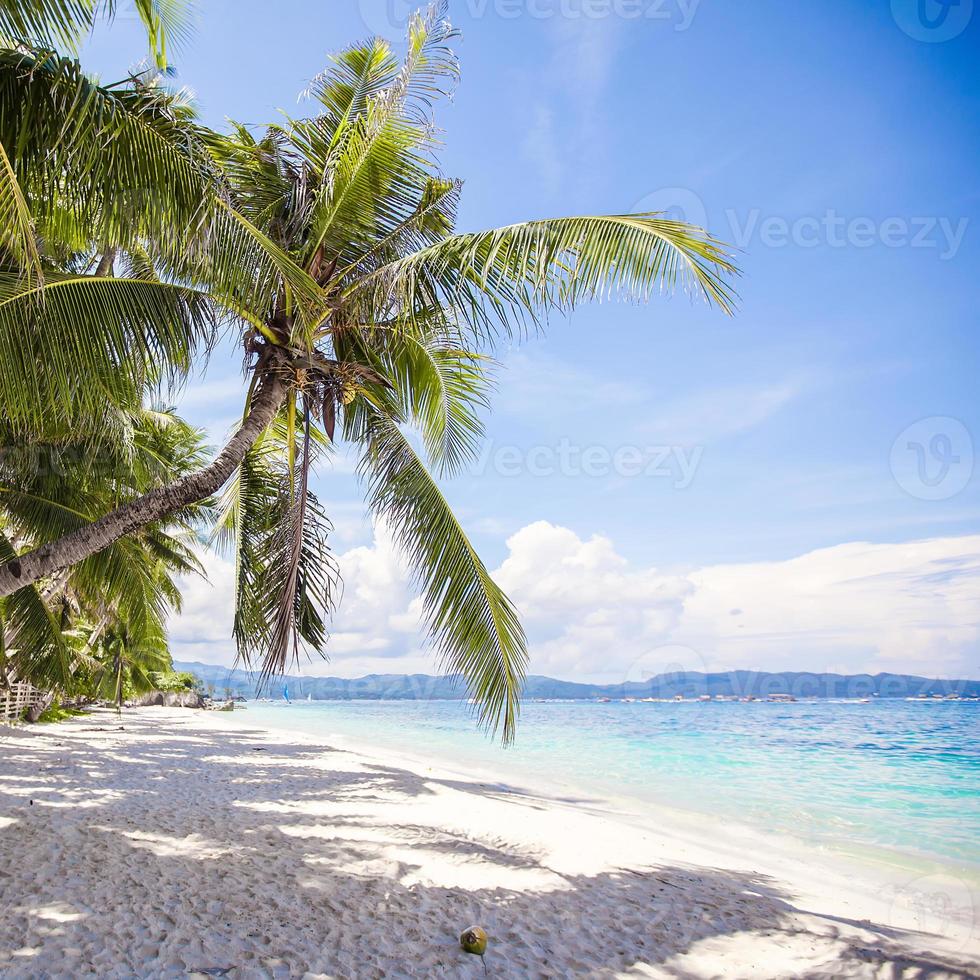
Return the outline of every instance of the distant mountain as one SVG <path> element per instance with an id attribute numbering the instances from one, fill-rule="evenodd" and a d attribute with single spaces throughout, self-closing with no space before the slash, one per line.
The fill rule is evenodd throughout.
<path id="1" fill-rule="evenodd" d="M 800 698 L 908 697 L 955 694 L 968 697 L 980 697 L 980 681 L 939 679 L 888 673 L 852 675 L 797 672 L 775 673 L 740 670 L 718 673 L 680 672 L 661 674 L 644 681 L 609 685 L 585 684 L 534 675 L 526 678 L 524 693 L 526 699 L 593 699 L 601 697 L 661 698 L 711 696 L 765 697 L 774 694 L 790 694 Z M 461 677 L 418 674 L 373 674 L 358 678 L 288 676 L 274 680 L 261 694 L 278 699 L 287 685 L 292 699 L 339 700 L 454 700 L 467 697 Z M 221 696 L 259 697 L 258 675 L 247 671 L 195 662 L 174 662 L 175 670 L 192 672 Z"/>

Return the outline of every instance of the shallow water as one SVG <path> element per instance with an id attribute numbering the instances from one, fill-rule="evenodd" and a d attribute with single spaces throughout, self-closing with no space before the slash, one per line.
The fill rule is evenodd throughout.
<path id="1" fill-rule="evenodd" d="M 789 834 L 808 843 L 915 859 L 928 858 L 948 867 L 980 872 L 980 702 L 908 702 L 896 699 L 871 702 L 723 703 L 524 703 L 516 745 L 504 749 L 480 733 L 470 708 L 457 702 L 251 702 L 237 720 L 321 736 L 340 735 L 478 770 L 490 770 L 524 782 L 541 779 L 601 795 L 612 795 L 733 819 L 756 830 Z"/>

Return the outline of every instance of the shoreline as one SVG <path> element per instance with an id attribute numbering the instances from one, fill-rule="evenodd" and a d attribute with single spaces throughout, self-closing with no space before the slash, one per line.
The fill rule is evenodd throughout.
<path id="1" fill-rule="evenodd" d="M 433 759 L 386 743 L 379 746 L 347 734 L 316 735 L 293 728 L 254 726 L 312 744 L 339 747 L 355 754 L 388 761 L 416 771 L 470 780 L 506 794 L 546 797 L 554 808 L 572 807 L 627 826 L 647 836 L 664 838 L 666 854 L 695 854 L 702 862 L 708 859 L 736 870 L 744 864 L 744 854 L 753 853 L 753 865 L 773 875 L 790 865 L 795 880 L 811 891 L 848 904 L 842 893 L 860 895 L 861 918 L 872 918 L 872 911 L 914 926 L 923 906 L 947 904 L 944 898 L 929 894 L 930 883 L 938 888 L 945 879 L 952 893 L 962 898 L 969 892 L 972 897 L 974 926 L 971 930 L 980 956 L 980 868 L 952 864 L 936 856 L 855 844 L 849 848 L 843 841 L 817 844 L 783 833 L 772 832 L 718 815 L 632 796 L 597 792 L 574 781 L 521 772 L 513 775 L 482 762 L 464 771 L 457 760 L 442 756 Z M 903 916 L 900 893 L 918 881 L 923 885 L 910 901 L 916 910 L 911 917 Z M 252 724 L 243 711 L 221 714 L 219 724 L 233 729 L 238 723 Z M 715 835 L 723 824 L 724 843 Z M 886 904 L 880 900 L 883 893 L 891 895 Z"/>
<path id="2" fill-rule="evenodd" d="M 39 729 L 0 730 L 0 845 L 0 972 L 4 977 L 175 976 L 232 965 L 231 977 L 479 976 L 480 964 L 459 950 L 455 938 L 468 925 L 483 924 L 492 938 L 486 960 L 492 976 L 877 976 L 889 966 L 896 976 L 977 976 L 980 963 L 973 884 L 942 875 L 871 875 L 835 853 L 803 853 L 779 839 L 751 840 L 720 821 L 680 821 L 656 807 L 637 814 L 614 800 L 529 786 L 484 769 L 468 771 L 355 741 L 256 726 L 244 715 L 147 708 L 104 712 Z"/>
<path id="3" fill-rule="evenodd" d="M 649 813 L 658 814 L 660 830 L 665 825 L 687 832 L 696 827 L 698 837 L 708 834 L 723 820 L 727 835 L 740 838 L 740 847 L 779 847 L 790 856 L 804 854 L 810 857 L 826 854 L 831 863 L 843 861 L 853 862 L 869 874 L 898 878 L 911 876 L 951 875 L 963 881 L 980 896 L 980 863 L 935 852 L 862 842 L 844 837 L 823 836 L 813 837 L 788 832 L 784 827 L 766 827 L 755 824 L 738 813 L 715 811 L 665 799 L 665 792 L 642 796 L 626 785 L 619 792 L 608 785 L 589 784 L 570 773 L 562 773 L 560 777 L 518 764 L 510 768 L 502 756 L 498 764 L 484 758 L 468 763 L 464 771 L 459 755 L 446 752 L 444 747 L 426 747 L 431 754 L 406 750 L 385 732 L 376 744 L 345 732 L 332 732 L 328 735 L 310 733 L 301 726 L 271 724 L 267 717 L 260 717 L 259 727 L 345 746 L 368 755 L 381 754 L 412 765 L 429 767 L 435 765 L 459 775 L 520 787 L 545 786 L 556 795 L 573 794 L 610 809 L 621 819 L 644 828 L 649 822 Z M 232 724 L 250 708 L 243 706 L 237 711 L 222 716 L 225 721 Z M 301 709 L 305 702 L 295 702 Z"/>

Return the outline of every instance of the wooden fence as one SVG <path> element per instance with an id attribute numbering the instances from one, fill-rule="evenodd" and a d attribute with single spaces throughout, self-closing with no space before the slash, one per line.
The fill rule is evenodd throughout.
<path id="1" fill-rule="evenodd" d="M 16 722 L 22 719 L 26 710 L 44 702 L 47 696 L 46 692 L 26 683 L 13 683 L 8 689 L 0 689 L 0 724 Z"/>

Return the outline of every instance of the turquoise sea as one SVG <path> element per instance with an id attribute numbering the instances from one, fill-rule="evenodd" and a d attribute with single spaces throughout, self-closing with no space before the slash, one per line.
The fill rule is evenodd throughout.
<path id="1" fill-rule="evenodd" d="M 723 817 L 758 831 L 789 835 L 810 845 L 865 852 L 870 859 L 934 864 L 980 875 L 980 702 L 916 702 L 881 700 L 869 703 L 820 701 L 787 703 L 620 703 L 564 702 L 524 704 L 516 744 L 505 749 L 479 732 L 470 707 L 457 702 L 399 701 L 250 702 L 235 721 L 322 736 L 343 736 L 481 773 L 493 772 L 522 785 L 544 784 Z"/>

